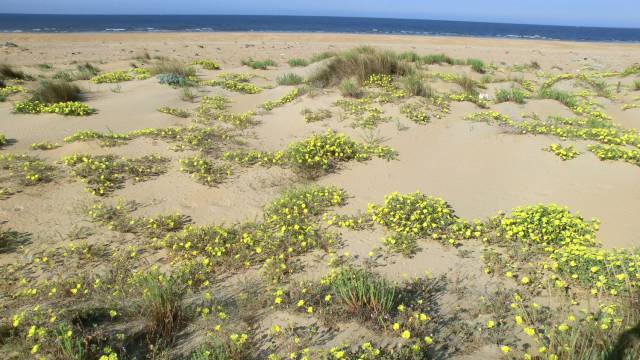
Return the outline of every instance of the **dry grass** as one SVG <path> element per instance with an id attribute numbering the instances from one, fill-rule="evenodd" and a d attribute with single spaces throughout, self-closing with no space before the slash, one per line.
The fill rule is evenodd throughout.
<path id="1" fill-rule="evenodd" d="M 383 51 L 370 47 L 360 47 L 341 53 L 330 59 L 326 65 L 311 76 L 309 81 L 317 86 L 326 87 L 338 85 L 344 80 L 353 78 L 360 84 L 374 74 L 398 75 L 402 76 L 412 73 L 414 69 L 411 64 L 400 59 L 396 53 L 389 51 Z"/>

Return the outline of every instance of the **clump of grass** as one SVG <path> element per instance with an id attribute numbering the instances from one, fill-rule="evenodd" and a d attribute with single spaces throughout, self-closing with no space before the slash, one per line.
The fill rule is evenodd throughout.
<path id="1" fill-rule="evenodd" d="M 0 63 L 0 78 L 9 79 L 25 80 L 29 80 L 32 78 L 24 72 L 19 70 L 17 70 L 12 66 L 8 64 L 4 63 Z"/>
<path id="2" fill-rule="evenodd" d="M 412 65 L 404 61 L 400 60 L 396 54 L 390 51 L 381 51 L 371 47 L 360 47 L 339 54 L 332 58 L 327 64 L 312 75 L 309 79 L 310 82 L 319 86 L 324 87 L 334 86 L 339 84 L 346 79 L 353 79 L 360 84 L 364 83 L 370 76 L 375 74 L 386 75 L 406 75 L 413 71 Z"/>
<path id="3" fill-rule="evenodd" d="M 500 89 L 496 91 L 495 96 L 495 103 L 510 102 L 515 102 L 519 104 L 525 104 L 525 94 L 520 89 L 516 88 L 509 89 Z"/>
<path id="4" fill-rule="evenodd" d="M 154 338 L 162 341 L 166 344 L 171 344 L 177 331 L 186 323 L 186 315 L 183 300 L 186 292 L 185 286 L 181 280 L 177 276 L 163 274 L 156 270 L 154 270 L 140 277 L 139 281 L 139 285 L 142 290 L 142 301 L 139 306 L 140 313 L 144 315 L 149 322 L 149 330 Z"/>
<path id="5" fill-rule="evenodd" d="M 302 110 L 302 114 L 304 118 L 305 122 L 308 122 L 306 123 L 321 121 L 330 118 L 332 115 L 331 111 L 327 109 L 320 109 L 316 111 L 311 110 L 311 109 L 306 108 Z"/>
<path id="6" fill-rule="evenodd" d="M 414 63 L 418 63 L 422 61 L 422 59 L 416 52 L 412 51 L 407 51 L 405 52 L 404 52 L 399 55 L 399 59 L 410 62 Z"/>
<path id="7" fill-rule="evenodd" d="M 73 80 L 89 80 L 100 73 L 100 69 L 91 64 L 87 62 L 87 63 L 77 65 L 76 71 L 73 75 Z"/>
<path id="8" fill-rule="evenodd" d="M 366 270 L 358 268 L 345 268 L 336 274 L 331 283 L 331 287 L 341 304 L 347 311 L 360 316 L 378 318 L 389 314 L 397 308 L 399 297 L 399 293 L 393 285 L 378 275 Z"/>
<path id="9" fill-rule="evenodd" d="M 39 82 L 38 87 L 33 91 L 32 100 L 41 102 L 47 104 L 51 104 L 63 102 L 79 101 L 83 99 L 83 92 L 77 85 L 62 81 L 43 80 Z"/>
<path id="10" fill-rule="evenodd" d="M 454 64 L 454 59 L 449 56 L 445 54 L 430 54 L 428 55 L 427 55 L 422 58 L 422 62 L 423 62 L 427 64 L 442 64 L 444 63 L 452 65 Z"/>
<path id="11" fill-rule="evenodd" d="M 340 83 L 339 88 L 341 94 L 346 97 L 356 98 L 360 98 L 364 95 L 364 91 L 361 86 L 358 85 L 357 82 L 351 79 L 345 79 Z"/>
<path id="12" fill-rule="evenodd" d="M 411 74 L 401 78 L 401 88 L 405 91 L 407 95 L 412 96 L 417 96 L 430 98 L 434 96 L 435 94 L 434 90 L 429 86 L 425 83 L 423 78 L 416 74 Z"/>
<path id="13" fill-rule="evenodd" d="M 478 95 L 478 89 L 477 91 L 478 84 L 472 79 L 469 76 L 465 75 L 461 75 L 463 76 L 458 76 L 453 79 L 454 83 L 455 83 L 461 87 L 464 93 L 468 94 L 474 97 Z"/>
<path id="14" fill-rule="evenodd" d="M 304 79 L 300 76 L 296 74 L 292 73 L 287 73 L 280 76 L 278 76 L 276 80 L 279 85 L 298 85 L 302 83 Z"/>
<path id="15" fill-rule="evenodd" d="M 640 79 L 636 80 L 634 80 L 631 86 L 632 91 L 640 91 Z"/>
<path id="16" fill-rule="evenodd" d="M 538 94 L 539 97 L 545 99 L 550 99 L 558 101 L 566 106 L 570 108 L 574 108 L 578 105 L 577 100 L 574 96 L 569 93 L 565 91 L 553 88 L 542 87 Z"/>
<path id="17" fill-rule="evenodd" d="M 183 78 L 187 79 L 196 75 L 196 72 L 194 68 L 183 63 L 177 60 L 169 59 L 164 59 L 158 61 L 152 65 L 149 69 L 150 75 L 171 74 Z"/>
<path id="18" fill-rule="evenodd" d="M 317 53 L 312 55 L 309 61 L 309 63 L 315 63 L 327 59 L 337 55 L 336 54 L 335 52 L 325 51 L 326 52 Z"/>
<path id="19" fill-rule="evenodd" d="M 36 67 L 41 70 L 46 71 L 51 69 L 54 67 L 50 64 L 46 63 L 39 63 L 41 64 L 37 64 Z"/>
<path id="20" fill-rule="evenodd" d="M 183 87 L 180 93 L 180 99 L 183 101 L 190 102 L 194 102 L 197 96 L 196 95 L 189 87 Z"/>
<path id="21" fill-rule="evenodd" d="M 288 63 L 290 67 L 304 67 L 309 65 L 309 61 L 305 60 L 307 59 L 299 58 L 293 58 L 289 60 Z"/>
<path id="22" fill-rule="evenodd" d="M 278 65 L 274 61 L 270 59 L 262 60 L 255 60 L 251 58 L 242 61 L 242 65 L 248 66 L 254 69 L 266 70 L 270 67 L 273 67 Z"/>
<path id="23" fill-rule="evenodd" d="M 483 74 L 486 72 L 486 67 L 483 61 L 478 59 L 469 58 L 468 60 L 467 58 L 466 64 L 471 66 L 472 70 L 478 73 Z"/>
<path id="24" fill-rule="evenodd" d="M 191 158 L 180 159 L 181 171 L 189 174 L 198 182 L 208 186 L 214 186 L 223 182 L 228 177 L 231 175 L 231 168 L 227 165 L 219 165 L 209 159 L 199 156 L 189 157 Z"/>

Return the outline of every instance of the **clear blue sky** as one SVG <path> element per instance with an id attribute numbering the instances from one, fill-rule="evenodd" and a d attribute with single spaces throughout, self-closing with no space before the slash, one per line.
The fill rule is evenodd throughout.
<path id="1" fill-rule="evenodd" d="M 308 0 L 157 0 L 0 0 L 0 12 L 5 13 L 105 14 L 212 14 L 317 15 L 410 18 L 523 23 L 597 26 L 633 27 L 640 28 L 640 0 L 459 0 L 324 0 L 318 1 Z"/>

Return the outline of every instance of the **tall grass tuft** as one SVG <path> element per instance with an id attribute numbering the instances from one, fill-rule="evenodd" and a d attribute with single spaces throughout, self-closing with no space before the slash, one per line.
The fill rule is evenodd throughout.
<path id="1" fill-rule="evenodd" d="M 140 284 L 143 294 L 140 310 L 143 315 L 148 319 L 150 328 L 149 331 L 155 338 L 170 343 L 178 330 L 183 326 L 186 320 L 186 314 L 182 303 L 185 292 L 185 287 L 176 276 L 162 274 L 157 269 L 146 274 L 140 278 Z"/>
<path id="2" fill-rule="evenodd" d="M 76 66 L 77 71 L 74 75 L 74 79 L 79 80 L 88 80 L 97 75 L 100 73 L 100 69 L 91 64 L 87 62 L 88 63 L 77 65 L 77 68 Z"/>
<path id="3" fill-rule="evenodd" d="M 339 89 L 342 95 L 346 97 L 359 98 L 363 96 L 364 92 L 360 85 L 357 84 L 354 80 L 350 79 L 345 79 L 339 84 Z"/>
<path id="4" fill-rule="evenodd" d="M 461 87 L 464 92 L 468 94 L 473 96 L 477 96 L 478 92 L 477 88 L 478 84 L 472 79 L 466 75 L 462 75 L 455 78 L 454 82 Z"/>
<path id="5" fill-rule="evenodd" d="M 569 93 L 555 88 L 541 88 L 538 94 L 539 97 L 545 99 L 552 99 L 560 102 L 569 108 L 573 108 L 577 106 L 577 101 L 575 97 Z"/>
<path id="6" fill-rule="evenodd" d="M 296 74 L 292 73 L 287 73 L 280 76 L 278 76 L 276 80 L 279 85 L 297 85 L 302 83 L 304 79 L 300 76 Z"/>
<path id="7" fill-rule="evenodd" d="M 634 91 L 640 91 L 640 79 L 638 80 L 634 80 L 634 81 L 631 86 L 631 89 Z"/>
<path id="8" fill-rule="evenodd" d="M 310 60 L 309 58 L 309 63 L 315 63 L 332 57 L 336 55 L 336 53 L 334 52 L 324 51 L 326 52 L 317 53 L 311 56 Z"/>
<path id="9" fill-rule="evenodd" d="M 422 61 L 422 59 L 416 52 L 410 51 L 406 51 L 408 52 L 404 52 L 399 55 L 399 59 L 410 62 L 414 63 L 418 63 Z"/>
<path id="10" fill-rule="evenodd" d="M 395 308 L 399 297 L 399 293 L 394 286 L 384 279 L 379 276 L 367 270 L 355 268 L 346 268 L 339 272 L 333 280 L 331 284 L 333 290 L 339 300 L 347 311 L 358 314 L 369 314 L 375 317 L 383 316 L 392 312 Z"/>
<path id="11" fill-rule="evenodd" d="M 288 63 L 290 67 L 304 67 L 309 65 L 309 63 L 306 59 L 300 58 L 293 58 L 289 60 Z"/>
<path id="12" fill-rule="evenodd" d="M 495 96 L 495 103 L 510 102 L 515 102 L 519 104 L 525 104 L 525 95 L 523 91 L 517 88 L 513 88 L 509 90 L 505 89 L 500 89 L 496 91 Z"/>
<path id="13" fill-rule="evenodd" d="M 374 74 L 397 75 L 406 75 L 412 73 L 414 69 L 410 64 L 404 61 L 400 60 L 396 54 L 390 51 L 382 51 L 371 47 L 363 46 L 339 54 L 329 60 L 326 65 L 317 71 L 309 78 L 310 82 L 318 86 L 325 87 L 334 86 L 339 84 L 346 79 L 354 79 L 360 84 Z"/>
<path id="14" fill-rule="evenodd" d="M 49 104 L 72 101 L 79 101 L 83 99 L 82 90 L 76 85 L 65 81 L 51 80 L 42 80 L 34 91 L 33 94 L 32 99 L 38 101 Z"/>
<path id="15" fill-rule="evenodd" d="M 180 77 L 186 78 L 191 77 L 196 75 L 196 72 L 194 68 L 174 59 L 163 59 L 165 58 L 159 60 L 150 67 L 149 70 L 152 75 L 167 74 L 173 74 Z"/>
<path id="16" fill-rule="evenodd" d="M 423 78 L 416 74 L 411 74 L 401 78 L 400 82 L 402 88 L 408 95 L 413 96 L 418 96 L 423 97 L 430 98 L 434 96 L 434 90 L 430 86 L 425 83 Z"/>
<path id="17" fill-rule="evenodd" d="M 0 78 L 10 79 L 29 80 L 31 77 L 22 71 L 18 70 L 17 70 L 12 66 L 8 64 L 4 63 L 0 63 Z"/>
<path id="18" fill-rule="evenodd" d="M 455 63 L 454 59 L 444 54 L 431 54 L 424 56 L 422 59 L 423 62 L 430 65 L 433 64 L 440 64 L 444 63 L 452 65 Z"/>
<path id="19" fill-rule="evenodd" d="M 471 66 L 472 70 L 478 73 L 483 74 L 486 72 L 486 67 L 483 61 L 478 59 L 471 58 L 467 59 L 466 64 Z"/>
<path id="20" fill-rule="evenodd" d="M 262 60 L 255 60 L 251 58 L 242 61 L 242 65 L 248 66 L 254 69 L 256 69 L 267 70 L 269 66 L 274 66 L 278 65 L 274 61 L 270 59 Z"/>

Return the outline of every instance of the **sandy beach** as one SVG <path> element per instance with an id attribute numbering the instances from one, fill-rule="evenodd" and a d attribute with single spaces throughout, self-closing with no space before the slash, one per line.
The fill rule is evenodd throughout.
<path id="1" fill-rule="evenodd" d="M 387 281 L 398 283 L 418 276 L 456 284 L 439 293 L 438 314 L 429 315 L 437 326 L 428 329 L 407 327 L 412 333 L 432 336 L 434 358 L 477 359 L 508 358 L 503 347 L 508 343 L 512 354 L 537 353 L 540 344 L 523 335 L 519 328 L 493 333 L 485 324 L 497 316 L 474 308 L 475 299 L 490 298 L 496 289 L 509 288 L 544 306 L 571 312 L 583 307 L 596 310 L 598 301 L 606 302 L 607 290 L 592 303 L 587 300 L 590 287 L 572 283 L 571 273 L 554 273 L 553 266 L 535 267 L 550 260 L 522 244 L 522 253 L 503 255 L 504 263 L 488 261 L 490 250 L 509 253 L 494 240 L 498 235 L 477 234 L 455 238 L 455 244 L 422 234 L 411 240 L 419 248 L 408 256 L 381 241 L 398 229 L 375 219 L 363 230 L 326 221 L 333 214 L 366 218 L 368 205 L 382 206 L 386 195 L 418 192 L 443 199 L 461 220 L 483 222 L 490 229 L 491 218 L 524 206 L 556 203 L 587 221 L 598 219 L 597 247 L 605 251 L 636 248 L 640 243 L 637 216 L 640 212 L 640 161 L 635 138 L 640 125 L 640 71 L 633 69 L 640 58 L 640 45 L 630 44 L 418 36 L 263 33 L 135 33 L 1 34 L 0 61 L 28 74 L 32 80 L 5 79 L 6 84 L 26 89 L 9 95 L 0 104 L 0 133 L 7 137 L 0 155 L 27 154 L 52 165 L 52 179 L 25 185 L 13 176 L 21 171 L 4 167 L 0 184 L 7 194 L 0 202 L 1 227 L 24 235 L 23 239 L 0 253 L 0 264 L 8 276 L 0 282 L 2 312 L 17 314 L 26 305 L 42 304 L 54 282 L 59 289 L 92 282 L 111 269 L 117 254 L 130 254 L 130 268 L 172 271 L 188 260 L 200 265 L 208 257 L 190 254 L 183 242 L 197 242 L 181 236 L 182 226 L 154 232 L 120 230 L 116 211 L 104 219 L 85 209 L 99 203 L 106 207 L 131 201 L 137 204 L 126 217 L 144 222 L 158 215 L 180 214 L 190 227 L 261 223 L 269 204 L 279 200 L 284 191 L 304 185 L 342 188 L 346 195 L 343 206 L 320 210 L 313 225 L 340 238 L 331 245 L 292 250 L 290 270 L 276 280 L 262 280 L 267 262 L 261 255 L 263 245 L 254 245 L 245 265 L 222 263 L 205 276 L 207 283 L 188 291 L 189 298 L 200 299 L 204 292 L 215 292 L 219 302 L 192 300 L 192 307 L 213 309 L 231 298 L 240 310 L 229 311 L 230 321 L 209 321 L 198 314 L 180 330 L 167 358 L 186 358 L 219 322 L 228 333 L 249 332 L 258 359 L 274 352 L 282 356 L 306 348 L 326 350 L 336 346 L 359 347 L 364 341 L 394 347 L 408 339 L 389 324 L 379 327 L 356 316 L 335 319 L 335 313 L 321 315 L 323 294 L 308 295 L 307 305 L 296 305 L 306 297 L 298 289 L 320 281 L 335 269 L 335 263 L 370 266 Z M 334 60 L 330 57 L 304 66 L 290 66 L 289 59 L 309 59 L 321 52 L 341 53 L 363 45 L 396 53 L 441 54 L 464 61 L 452 64 L 411 62 L 433 95 L 410 96 L 400 75 L 359 84 L 365 93 L 355 100 L 334 84 L 328 86 L 280 84 L 287 73 L 309 80 Z M 14 103 L 26 100 L 39 81 L 89 62 L 103 73 L 149 68 L 166 58 L 188 65 L 201 58 L 216 62 L 221 69 L 209 70 L 197 64 L 187 96 L 183 86 L 161 85 L 156 75 L 103 84 L 91 79 L 73 80 L 84 92 L 82 103 L 94 110 L 90 116 L 64 116 L 54 113 L 16 113 Z M 228 152 L 257 151 L 268 157 L 296 143 L 330 130 L 361 144 L 369 144 L 362 161 L 329 159 L 331 167 L 312 177 L 302 177 L 295 164 L 271 160 L 269 166 L 234 159 Z M 110 155 L 131 159 L 152 155 L 166 159 L 151 175 L 131 174 L 103 196 L 91 194 L 91 174 L 84 177 L 68 157 Z M 200 132 L 190 138 L 134 135 L 137 130 L 175 128 L 223 128 L 206 150 Z M 184 170 L 184 159 L 200 156 L 224 167 L 222 179 L 209 184 Z M 124 332 L 131 337 L 140 336 L 143 320 L 127 320 L 121 308 L 96 344 L 111 344 L 109 334 Z M 103 134 L 130 134 L 115 146 L 106 146 L 99 138 L 74 140 L 67 137 L 89 130 Z M 249 94 L 235 91 L 219 80 L 225 74 L 245 74 L 240 83 L 256 85 L 260 92 Z M 559 305 L 563 290 L 552 294 L 543 284 L 565 281 L 577 304 Z M 265 301 L 251 304 L 252 319 L 246 318 L 240 305 L 251 289 L 262 289 Z M 631 152 L 615 159 L 598 156 L 593 147 L 618 146 Z M 587 119 L 590 124 L 606 123 L 607 135 L 588 135 L 587 125 L 566 119 Z M 547 129 L 517 127 L 528 122 L 577 131 L 565 137 Z M 3 342 L 0 352 L 10 358 L 22 358 L 23 347 Z M 225 123 L 220 114 L 240 114 L 251 112 L 251 122 Z M 254 69 L 241 63 L 249 58 L 276 62 L 265 69 Z M 462 78 L 474 85 L 474 100 L 449 95 L 462 94 Z M 511 95 L 516 87 L 524 95 L 524 101 L 498 100 L 500 89 Z M 286 289 L 288 307 L 273 305 L 276 289 Z M 305 121 L 305 108 L 312 112 L 327 109 L 328 115 L 317 121 Z M 557 144 L 580 154 L 565 158 L 548 150 Z M 409 115 L 407 104 L 422 104 L 427 118 Z M 539 95 L 544 87 L 566 93 L 574 102 L 564 102 L 559 95 Z M 215 97 L 228 104 L 212 110 L 202 104 Z M 162 107 L 184 110 L 185 118 L 160 112 Z M 481 59 L 483 68 L 477 72 L 466 59 Z M 456 334 L 454 321 L 467 322 L 469 328 Z M 59 144 L 48 150 L 36 149 L 33 143 Z M 390 148 L 398 155 L 390 159 L 378 154 Z M 37 296 L 16 295 L 32 288 L 39 289 Z M 279 337 L 273 326 L 292 329 Z M 81 305 L 69 294 L 69 309 Z M 75 243 L 86 255 L 67 249 Z M 296 335 L 305 345 L 290 345 Z M 467 332 L 470 346 L 461 345 Z M 541 283 L 526 287 L 530 278 Z M 355 101 L 341 106 L 340 100 Z"/>

